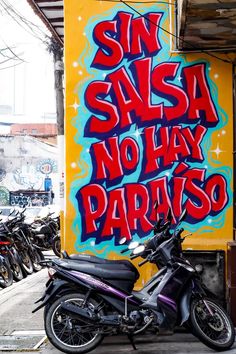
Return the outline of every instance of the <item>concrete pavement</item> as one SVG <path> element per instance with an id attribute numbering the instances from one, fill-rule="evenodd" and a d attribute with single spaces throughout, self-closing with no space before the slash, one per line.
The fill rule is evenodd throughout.
<path id="1" fill-rule="evenodd" d="M 43 309 L 32 315 L 32 310 L 35 306 L 33 302 L 40 297 L 44 290 L 44 286 L 47 280 L 47 269 L 44 269 L 39 272 L 35 273 L 18 283 L 14 283 L 12 286 L 6 289 L 0 290 L 0 353 L 8 352 L 15 353 L 22 353 L 57 354 L 61 353 L 48 342 L 45 336 L 43 320 Z M 107 337 L 99 347 L 90 353 L 95 354 L 111 354 L 109 353 L 124 354 L 130 353 L 139 354 L 174 354 L 179 353 L 183 354 L 192 353 L 200 354 L 213 353 L 213 351 L 202 344 L 190 334 L 184 333 L 177 333 L 171 336 L 156 336 L 152 335 L 137 337 L 135 341 L 138 350 L 134 351 L 126 336 L 112 337 Z M 236 354 L 236 343 L 233 348 L 229 353 Z"/>

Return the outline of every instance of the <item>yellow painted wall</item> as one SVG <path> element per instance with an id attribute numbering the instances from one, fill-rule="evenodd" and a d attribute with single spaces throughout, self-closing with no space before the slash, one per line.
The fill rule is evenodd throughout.
<path id="1" fill-rule="evenodd" d="M 195 210 L 184 225 L 187 232 L 193 232 L 193 236 L 185 241 L 185 248 L 199 249 L 203 250 L 226 249 L 227 241 L 232 240 L 233 232 L 232 184 L 233 180 L 233 114 L 232 65 L 219 59 L 228 59 L 222 54 L 214 53 L 218 59 L 204 53 L 170 53 L 172 38 L 167 32 L 174 29 L 170 26 L 170 13 L 174 11 L 172 5 L 161 3 L 149 3 L 145 1 L 141 4 L 134 2 L 129 3 L 92 0 L 65 0 L 65 54 L 66 76 L 66 106 L 65 127 L 66 149 L 66 199 L 65 222 L 65 247 L 68 252 L 87 252 L 114 259 L 119 258 L 122 247 L 117 244 L 120 236 L 118 230 L 114 228 L 114 236 L 102 235 L 103 230 L 102 223 L 106 222 L 109 206 L 112 202 L 110 199 L 101 217 L 95 223 L 97 233 L 86 232 L 86 223 L 89 217 L 85 212 L 81 190 L 85 185 L 95 184 L 101 187 L 108 199 L 112 190 L 122 188 L 131 182 L 146 186 L 154 180 L 163 178 L 167 180 L 168 195 L 171 202 L 173 201 L 173 192 L 170 181 L 174 177 L 176 168 L 183 162 L 188 165 L 186 171 L 190 169 L 200 169 L 204 175 L 203 181 L 193 181 L 195 188 L 195 206 L 207 208 L 207 202 L 211 204 L 203 218 L 199 219 L 200 211 Z M 102 111 L 95 113 L 86 102 L 85 93 L 93 82 L 112 82 L 109 89 L 113 91 L 116 84 L 113 78 L 115 72 L 123 67 L 141 98 L 141 102 L 147 101 L 137 84 L 137 78 L 129 66 L 144 58 L 151 58 L 152 75 L 156 66 L 165 65 L 164 71 L 170 68 L 170 64 L 178 63 L 178 67 L 171 77 L 164 77 L 165 89 L 168 84 L 173 85 L 186 94 L 186 112 L 172 121 L 167 119 L 166 108 L 175 106 L 173 89 L 170 98 L 152 91 L 151 105 L 163 104 L 164 113 L 162 119 L 152 120 L 149 113 L 149 121 L 142 120 L 145 114 L 138 118 L 138 108 L 135 112 L 136 116 L 131 118 L 131 124 L 122 130 L 118 123 L 111 133 L 97 134 L 91 133 L 91 116 L 95 115 L 100 121 L 106 119 Z M 161 128 L 169 126 L 170 137 L 173 132 L 173 126 L 190 129 L 192 136 L 199 125 L 203 126 L 206 130 L 199 146 L 202 152 L 202 159 L 197 159 L 190 143 L 186 141 L 181 143 L 186 144 L 190 154 L 185 158 L 179 151 L 178 158 L 167 166 L 161 167 L 162 160 L 158 161 L 160 168 L 148 175 L 143 172 L 144 155 L 149 153 L 143 144 L 146 129 L 154 126 L 159 133 Z M 117 12 L 132 14 L 133 20 L 145 15 L 144 24 L 148 33 L 154 17 L 149 17 L 151 13 L 161 13 L 161 18 L 157 25 L 157 35 L 160 42 L 160 49 L 154 54 L 145 47 L 145 40 L 140 42 L 142 53 L 138 56 L 127 53 L 120 62 L 112 67 L 107 66 L 112 52 L 108 56 L 103 44 L 97 40 L 103 31 L 101 26 L 95 34 L 95 26 L 104 21 L 106 28 L 113 28 L 113 32 L 103 33 L 101 41 L 107 36 L 110 44 L 112 35 L 114 41 L 119 42 L 122 27 L 116 18 Z M 109 185 L 106 180 L 99 179 L 95 167 L 101 163 L 102 158 L 97 156 L 95 164 L 91 145 L 108 141 L 112 137 L 117 137 L 120 145 L 123 140 L 130 143 L 130 138 L 134 140 L 134 147 L 139 149 L 139 160 L 135 168 L 124 172 L 123 180 L 113 181 L 113 185 Z M 199 95 L 187 87 L 193 85 L 198 92 L 199 76 L 191 76 L 189 68 L 193 67 L 192 72 L 198 71 L 199 64 L 204 72 L 203 77 L 210 96 L 208 104 L 201 109 L 201 103 L 194 101 Z M 138 226 L 136 231 L 132 228 L 131 233 L 134 240 L 144 240 L 151 235 L 151 231 L 145 233 Z M 98 50 L 107 58 L 100 67 L 92 64 Z M 186 189 L 185 183 L 185 190 L 181 205 L 183 209 L 194 198 Z M 104 94 L 102 98 L 96 90 L 98 99 L 117 105 L 113 97 Z M 150 266 L 146 266 L 141 269 L 145 280 L 149 278 L 152 270 Z M 126 41 L 132 48 L 132 41 L 136 41 L 133 34 L 137 28 L 134 24 L 132 32 L 128 31 L 131 41 Z M 195 114 L 200 116 L 194 121 L 189 112 L 196 102 Z M 160 69 L 153 79 L 152 86 L 157 82 L 160 89 Z M 133 217 L 129 212 L 129 201 L 126 200 L 126 205 L 123 211 L 125 216 Z M 138 78 L 141 86 L 146 84 L 145 73 Z M 217 118 L 217 122 L 209 111 L 210 101 Z M 204 190 L 208 186 L 208 194 L 202 199 L 200 190 Z M 114 202 L 113 207 L 116 211 L 115 217 L 119 219 L 118 206 Z M 149 210 L 147 214 L 150 217 L 152 200 L 149 200 Z M 206 98 L 206 94 L 200 87 L 200 94 Z M 123 115 L 118 104 L 119 116 Z M 180 143 L 176 136 L 176 141 L 171 145 Z M 164 158 L 170 156 L 169 149 Z M 100 122 L 93 130 L 101 126 Z M 220 186 L 218 194 L 217 182 Z M 126 96 L 127 104 L 130 97 Z M 96 209 L 96 202 L 92 208 Z M 175 207 L 174 213 L 178 214 Z M 223 197 L 221 205 L 219 201 Z M 196 185 L 199 189 L 197 193 Z"/>

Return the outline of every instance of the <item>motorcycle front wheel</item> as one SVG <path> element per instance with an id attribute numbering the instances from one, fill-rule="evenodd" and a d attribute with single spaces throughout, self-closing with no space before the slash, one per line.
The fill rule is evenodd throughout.
<path id="1" fill-rule="evenodd" d="M 24 251 L 20 253 L 21 261 L 22 268 L 24 272 L 28 275 L 32 274 L 33 272 L 33 265 L 30 257 L 28 253 L 29 252 Z"/>
<path id="2" fill-rule="evenodd" d="M 86 320 L 72 317 L 62 312 L 61 305 L 64 302 L 80 307 L 85 306 L 91 310 L 98 305 L 95 300 L 91 299 L 87 300 L 84 306 L 85 295 L 76 293 L 73 293 L 62 296 L 45 309 L 45 330 L 49 340 L 56 348 L 63 352 L 71 354 L 80 354 L 88 352 L 97 347 L 103 339 L 103 335 L 99 333 L 96 324 L 86 323 Z M 100 309 L 100 314 L 103 312 Z"/>
<path id="3" fill-rule="evenodd" d="M 2 263 L 0 266 L 0 286 L 1 288 L 5 288 L 11 285 L 12 285 L 13 281 L 13 275 L 10 267 L 5 261 L 3 265 Z"/>
<path id="4" fill-rule="evenodd" d="M 222 351 L 227 350 L 233 345 L 235 338 L 235 332 L 234 327 L 231 320 L 229 316 L 223 308 L 218 304 L 210 299 L 205 298 L 203 299 L 198 299 L 193 301 L 191 305 L 191 310 L 190 317 L 192 330 L 195 335 L 206 345 L 211 348 L 217 351 Z"/>
<path id="5" fill-rule="evenodd" d="M 54 252 L 56 256 L 60 257 L 61 255 L 61 245 L 60 234 L 58 235 L 53 238 L 52 245 L 53 252 Z"/>
<path id="6" fill-rule="evenodd" d="M 38 249 L 33 248 L 33 250 L 32 248 L 29 254 L 30 254 L 31 262 L 32 260 L 33 270 L 36 272 L 40 271 L 42 269 L 42 265 L 39 262 L 44 259 L 43 254 L 42 256 Z"/>

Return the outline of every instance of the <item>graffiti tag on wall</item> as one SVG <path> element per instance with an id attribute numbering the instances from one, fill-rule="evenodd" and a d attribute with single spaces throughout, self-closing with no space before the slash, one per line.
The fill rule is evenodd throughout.
<path id="1" fill-rule="evenodd" d="M 33 191 L 18 191 L 14 192 L 10 192 L 10 205 L 13 206 L 23 207 L 40 206 L 45 206 L 50 204 L 51 197 L 50 192 L 46 192 L 38 191 L 37 192 Z"/>
<path id="2" fill-rule="evenodd" d="M 155 64 L 155 59 L 164 49 L 158 27 L 162 20 L 163 13 L 151 12 L 136 18 L 131 13 L 119 11 L 114 18 L 96 23 L 92 33 L 96 51 L 90 63 L 91 68 L 99 73 L 107 72 L 103 77 L 89 82 L 84 89 L 83 98 L 88 114 L 83 130 L 84 148 L 90 142 L 88 150 L 91 166 L 90 180 L 77 191 L 76 197 L 81 218 L 81 236 L 82 242 L 90 237 L 96 238 L 96 242 L 124 236 L 129 239 L 135 234 L 142 237 L 150 233 L 156 218 L 153 208 L 154 201 L 158 201 L 157 215 L 165 217 L 170 207 L 175 220 L 179 217 L 183 209 L 187 208 L 188 220 L 192 224 L 201 222 L 209 216 L 215 216 L 225 209 L 229 201 L 228 185 L 226 177 L 223 173 L 208 173 L 207 167 L 208 155 L 204 148 L 213 131 L 222 125 L 216 100 L 213 96 L 209 71 L 209 62 L 201 60 L 194 63 L 187 63 L 177 57 L 172 61 L 163 61 Z"/>

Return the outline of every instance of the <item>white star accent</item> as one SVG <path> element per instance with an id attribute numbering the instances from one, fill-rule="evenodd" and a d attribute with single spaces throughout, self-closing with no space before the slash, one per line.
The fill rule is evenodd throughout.
<path id="1" fill-rule="evenodd" d="M 210 150 L 210 152 L 212 152 L 216 153 L 217 157 L 217 159 L 218 159 L 221 152 L 222 152 L 224 151 L 220 149 L 219 144 L 217 144 L 217 146 L 215 150 Z"/>
<path id="2" fill-rule="evenodd" d="M 138 141 L 140 135 L 143 134 L 137 129 L 136 128 L 135 133 L 131 134 L 136 137 Z"/>
<path id="3" fill-rule="evenodd" d="M 72 162 L 71 165 L 72 168 L 76 168 L 76 166 L 77 166 L 75 162 Z"/>
<path id="4" fill-rule="evenodd" d="M 89 154 L 90 150 L 89 148 L 85 150 L 87 151 L 85 152 L 88 152 Z"/>
<path id="5" fill-rule="evenodd" d="M 183 79 L 181 76 L 178 76 L 177 79 L 179 82 Z"/>
<path id="6" fill-rule="evenodd" d="M 167 177 L 171 175 L 169 174 L 171 173 L 167 172 L 165 174 Z"/>
<path id="7" fill-rule="evenodd" d="M 222 130 L 222 135 L 225 135 L 226 133 L 226 131 L 224 130 Z"/>
<path id="8" fill-rule="evenodd" d="M 79 76 L 80 75 L 83 75 L 83 73 L 81 69 L 80 71 L 78 71 Z"/>
<path id="9" fill-rule="evenodd" d="M 217 74 L 215 74 L 214 77 L 216 79 L 220 76 Z"/>
<path id="10" fill-rule="evenodd" d="M 78 21 L 81 21 L 82 19 L 82 17 L 80 16 L 78 16 Z"/>
<path id="11" fill-rule="evenodd" d="M 107 75 L 108 74 L 104 73 L 102 75 L 104 79 Z"/>
<path id="12" fill-rule="evenodd" d="M 83 36 L 86 36 L 86 32 L 83 32 Z"/>
<path id="13" fill-rule="evenodd" d="M 78 65 L 79 64 L 75 61 L 74 63 L 73 61 L 73 67 L 77 67 Z"/>
<path id="14" fill-rule="evenodd" d="M 77 104 L 76 99 L 73 105 L 70 105 L 70 107 L 73 107 L 75 111 L 79 108 L 77 107 L 79 107 L 81 106 Z"/>
<path id="15" fill-rule="evenodd" d="M 208 223 L 211 224 L 212 223 L 212 219 L 208 219 Z"/>
<path id="16" fill-rule="evenodd" d="M 208 69 L 210 72 L 211 68 L 211 67 L 209 67 Z"/>
<path id="17" fill-rule="evenodd" d="M 207 169 L 208 169 L 208 165 L 205 165 L 204 168 Z"/>

